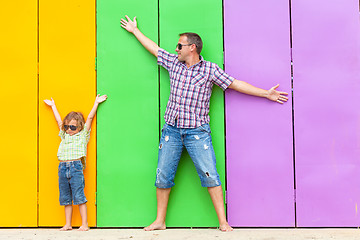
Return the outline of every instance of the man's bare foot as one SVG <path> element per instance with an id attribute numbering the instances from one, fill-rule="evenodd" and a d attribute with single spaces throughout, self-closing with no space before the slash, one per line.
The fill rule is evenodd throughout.
<path id="1" fill-rule="evenodd" d="M 79 231 L 88 231 L 89 229 L 89 227 L 87 226 L 80 226 L 78 230 Z"/>
<path id="2" fill-rule="evenodd" d="M 145 231 L 162 230 L 165 230 L 166 228 L 166 227 L 165 223 L 161 222 L 159 223 L 155 221 L 156 222 L 154 222 L 150 225 L 149 226 L 144 228 Z"/>
<path id="3" fill-rule="evenodd" d="M 72 230 L 72 227 L 67 225 L 64 226 L 60 229 L 58 230 L 63 231 L 67 231 Z"/>
<path id="4" fill-rule="evenodd" d="M 222 223 L 219 227 L 219 230 L 223 232 L 228 232 L 233 231 L 233 229 L 227 222 L 223 224 Z"/>

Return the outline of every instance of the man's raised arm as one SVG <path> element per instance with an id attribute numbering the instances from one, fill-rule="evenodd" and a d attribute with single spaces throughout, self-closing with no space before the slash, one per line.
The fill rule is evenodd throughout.
<path id="1" fill-rule="evenodd" d="M 121 19 L 121 27 L 122 27 L 128 31 L 128 32 L 133 33 L 140 43 L 152 54 L 156 57 L 158 56 L 158 54 L 159 46 L 154 42 L 145 36 L 137 27 L 136 17 L 134 17 L 133 21 L 126 15 L 124 16 L 128 19 L 127 20 L 123 19 Z"/>

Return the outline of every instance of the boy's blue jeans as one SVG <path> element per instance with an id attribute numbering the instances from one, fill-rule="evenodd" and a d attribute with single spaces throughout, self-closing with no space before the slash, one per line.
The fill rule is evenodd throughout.
<path id="1" fill-rule="evenodd" d="M 77 205 L 82 204 L 87 202 L 84 192 L 84 187 L 85 185 L 83 171 L 83 166 L 80 160 L 79 161 L 61 162 L 59 164 L 58 172 L 59 180 L 59 184 L 60 198 L 59 196 L 60 205 L 70 205 L 72 204 Z"/>
<path id="2" fill-rule="evenodd" d="M 163 128 L 159 146 L 159 152 L 157 172 L 155 186 L 158 188 L 170 188 L 174 186 L 174 179 L 183 149 L 185 147 L 191 158 L 195 166 L 203 187 L 211 187 L 220 186 L 221 182 L 216 167 L 216 160 L 212 144 L 211 132 L 209 124 L 204 124 L 197 128 L 190 128 L 192 129 L 174 127 L 165 123 Z"/>

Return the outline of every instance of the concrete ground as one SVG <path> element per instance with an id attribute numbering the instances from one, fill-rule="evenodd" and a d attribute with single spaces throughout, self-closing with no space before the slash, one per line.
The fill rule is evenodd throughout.
<path id="1" fill-rule="evenodd" d="M 90 240 L 120 240 L 124 239 L 135 240 L 183 240 L 187 239 L 204 240 L 265 240 L 348 240 L 360 240 L 360 230 L 352 228 L 302 229 L 275 229 L 253 228 L 249 229 L 243 228 L 236 228 L 233 232 L 223 233 L 216 229 L 191 229 L 187 228 L 175 229 L 169 229 L 161 231 L 146 232 L 141 229 L 92 229 L 87 232 L 81 232 L 74 230 L 65 232 L 61 232 L 54 228 L 35 228 L 31 229 L 9 228 L 2 228 L 0 231 L 0 239 L 5 240 L 9 239 L 14 240 L 30 240 L 34 239 L 43 240 L 79 240 L 83 239 Z"/>

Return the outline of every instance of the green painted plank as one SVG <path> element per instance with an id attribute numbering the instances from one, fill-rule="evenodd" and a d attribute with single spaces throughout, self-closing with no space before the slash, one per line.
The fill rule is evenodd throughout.
<path id="1" fill-rule="evenodd" d="M 160 32 L 160 46 L 171 53 L 175 53 L 175 47 L 179 38 L 179 33 L 186 32 L 195 32 L 199 34 L 203 40 L 204 46 L 201 55 L 208 61 L 216 62 L 221 68 L 223 65 L 223 39 L 222 16 L 222 0 L 184 0 L 180 2 L 164 0 L 159 0 Z M 211 227 L 218 226 L 218 220 L 209 195 L 206 188 L 201 187 L 200 181 L 191 159 L 185 150 L 180 162 L 175 180 L 175 185 L 172 190 L 169 201 L 168 211 L 166 223 L 168 227 Z M 224 128 L 224 97 L 223 92 L 218 86 L 214 85 L 210 106 L 210 124 L 212 131 L 213 144 L 217 160 L 217 167 L 223 187 L 225 186 L 225 151 Z M 163 118 L 170 90 L 168 72 L 162 68 L 160 73 L 161 124 L 165 123 Z"/>
<path id="2" fill-rule="evenodd" d="M 139 4 L 122 0 L 109 0 L 105 1 L 97 0 L 97 92 L 108 95 L 108 100 L 98 110 L 97 155 L 97 227 L 142 227 L 153 221 L 156 210 L 156 190 L 154 186 L 156 172 L 159 136 L 159 96 L 158 67 L 156 63 L 156 58 L 145 50 L 134 36 L 120 27 L 120 20 L 126 14 L 131 17 L 138 16 L 138 26 L 147 36 L 156 42 L 158 41 L 158 2 L 154 0 L 150 1 L 143 1 Z"/>

